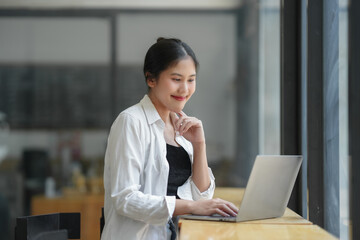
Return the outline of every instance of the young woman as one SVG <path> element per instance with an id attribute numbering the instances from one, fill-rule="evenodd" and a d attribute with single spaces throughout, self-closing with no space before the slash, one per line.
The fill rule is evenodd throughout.
<path id="1" fill-rule="evenodd" d="M 105 224 L 101 239 L 169 239 L 171 235 L 168 222 L 175 216 L 183 214 L 192 214 L 209 215 L 217 213 L 226 216 L 235 216 L 238 210 L 232 203 L 219 199 L 211 199 L 215 188 L 214 177 L 207 163 L 205 139 L 202 122 L 196 118 L 188 116 L 182 111 L 185 105 L 195 91 L 196 85 L 196 72 L 198 64 L 194 53 L 187 44 L 177 39 L 167 39 L 159 38 L 157 42 L 151 46 L 146 55 L 144 65 L 144 76 L 149 89 L 147 95 L 137 104 L 120 113 L 111 128 L 105 158 L 104 180 L 105 192 Z"/>

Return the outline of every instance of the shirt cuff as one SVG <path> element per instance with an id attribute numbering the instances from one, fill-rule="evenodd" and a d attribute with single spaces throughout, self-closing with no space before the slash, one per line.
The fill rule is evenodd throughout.
<path id="1" fill-rule="evenodd" d="M 192 193 L 194 200 L 207 199 L 211 199 L 213 196 L 215 188 L 215 179 L 210 168 L 209 169 L 210 181 L 210 185 L 208 189 L 203 192 L 200 192 L 200 191 L 194 182 L 191 179 L 191 183 L 190 181 Z"/>
<path id="2" fill-rule="evenodd" d="M 175 210 L 176 198 L 175 196 L 165 196 L 165 199 L 169 215 L 170 219 L 172 217 Z"/>
<path id="3" fill-rule="evenodd" d="M 178 196 L 182 199 L 191 200 L 210 199 L 212 198 L 214 193 L 215 187 L 215 178 L 210 168 L 208 168 L 209 170 L 210 181 L 210 185 L 208 189 L 203 192 L 200 192 L 196 185 L 191 178 L 191 177 L 186 181 L 184 185 L 180 186 L 178 189 Z"/>

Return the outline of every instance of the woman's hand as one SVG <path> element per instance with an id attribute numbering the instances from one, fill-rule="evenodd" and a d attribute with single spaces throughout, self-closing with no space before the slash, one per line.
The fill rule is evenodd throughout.
<path id="1" fill-rule="evenodd" d="M 193 147 L 193 156 L 192 175 L 192 179 L 199 191 L 203 192 L 207 190 L 211 184 L 206 154 L 206 148 L 205 139 L 202 122 L 198 119 L 194 117 L 189 117 L 182 111 L 177 114 L 173 112 L 170 115 L 174 129 L 181 135 L 191 143 Z"/>
<path id="2" fill-rule="evenodd" d="M 186 115 L 182 110 L 181 112 L 177 114 L 173 112 L 171 114 L 171 119 L 176 132 L 177 131 L 178 131 L 180 135 L 185 136 L 183 137 L 192 143 L 192 144 L 201 143 L 205 143 L 205 139 L 202 122 L 198 119 L 194 117 L 190 117 Z"/>
<path id="3" fill-rule="evenodd" d="M 191 214 L 202 215 L 209 215 L 218 214 L 224 216 L 236 216 L 238 211 L 238 209 L 233 203 L 217 198 L 216 199 L 202 200 L 194 201 L 192 204 L 191 210 Z"/>

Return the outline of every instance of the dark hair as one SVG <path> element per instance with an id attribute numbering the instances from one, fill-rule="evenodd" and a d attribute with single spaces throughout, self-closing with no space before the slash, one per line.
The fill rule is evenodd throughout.
<path id="1" fill-rule="evenodd" d="M 157 78 L 160 74 L 160 73 L 187 56 L 190 56 L 194 62 L 195 66 L 195 69 L 197 69 L 199 64 L 193 51 L 187 44 L 178 39 L 172 38 L 167 39 L 161 37 L 157 39 L 157 42 L 150 47 L 146 54 L 144 64 L 143 71 L 146 81 L 148 77 Z M 147 71 L 152 75 L 146 76 Z"/>

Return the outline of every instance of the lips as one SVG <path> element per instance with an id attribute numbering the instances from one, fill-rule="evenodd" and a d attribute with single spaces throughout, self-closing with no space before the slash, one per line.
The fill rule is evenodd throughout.
<path id="1" fill-rule="evenodd" d="M 172 95 L 173 98 L 178 101 L 183 101 L 187 99 L 185 98 L 187 97 L 177 96 Z"/>

